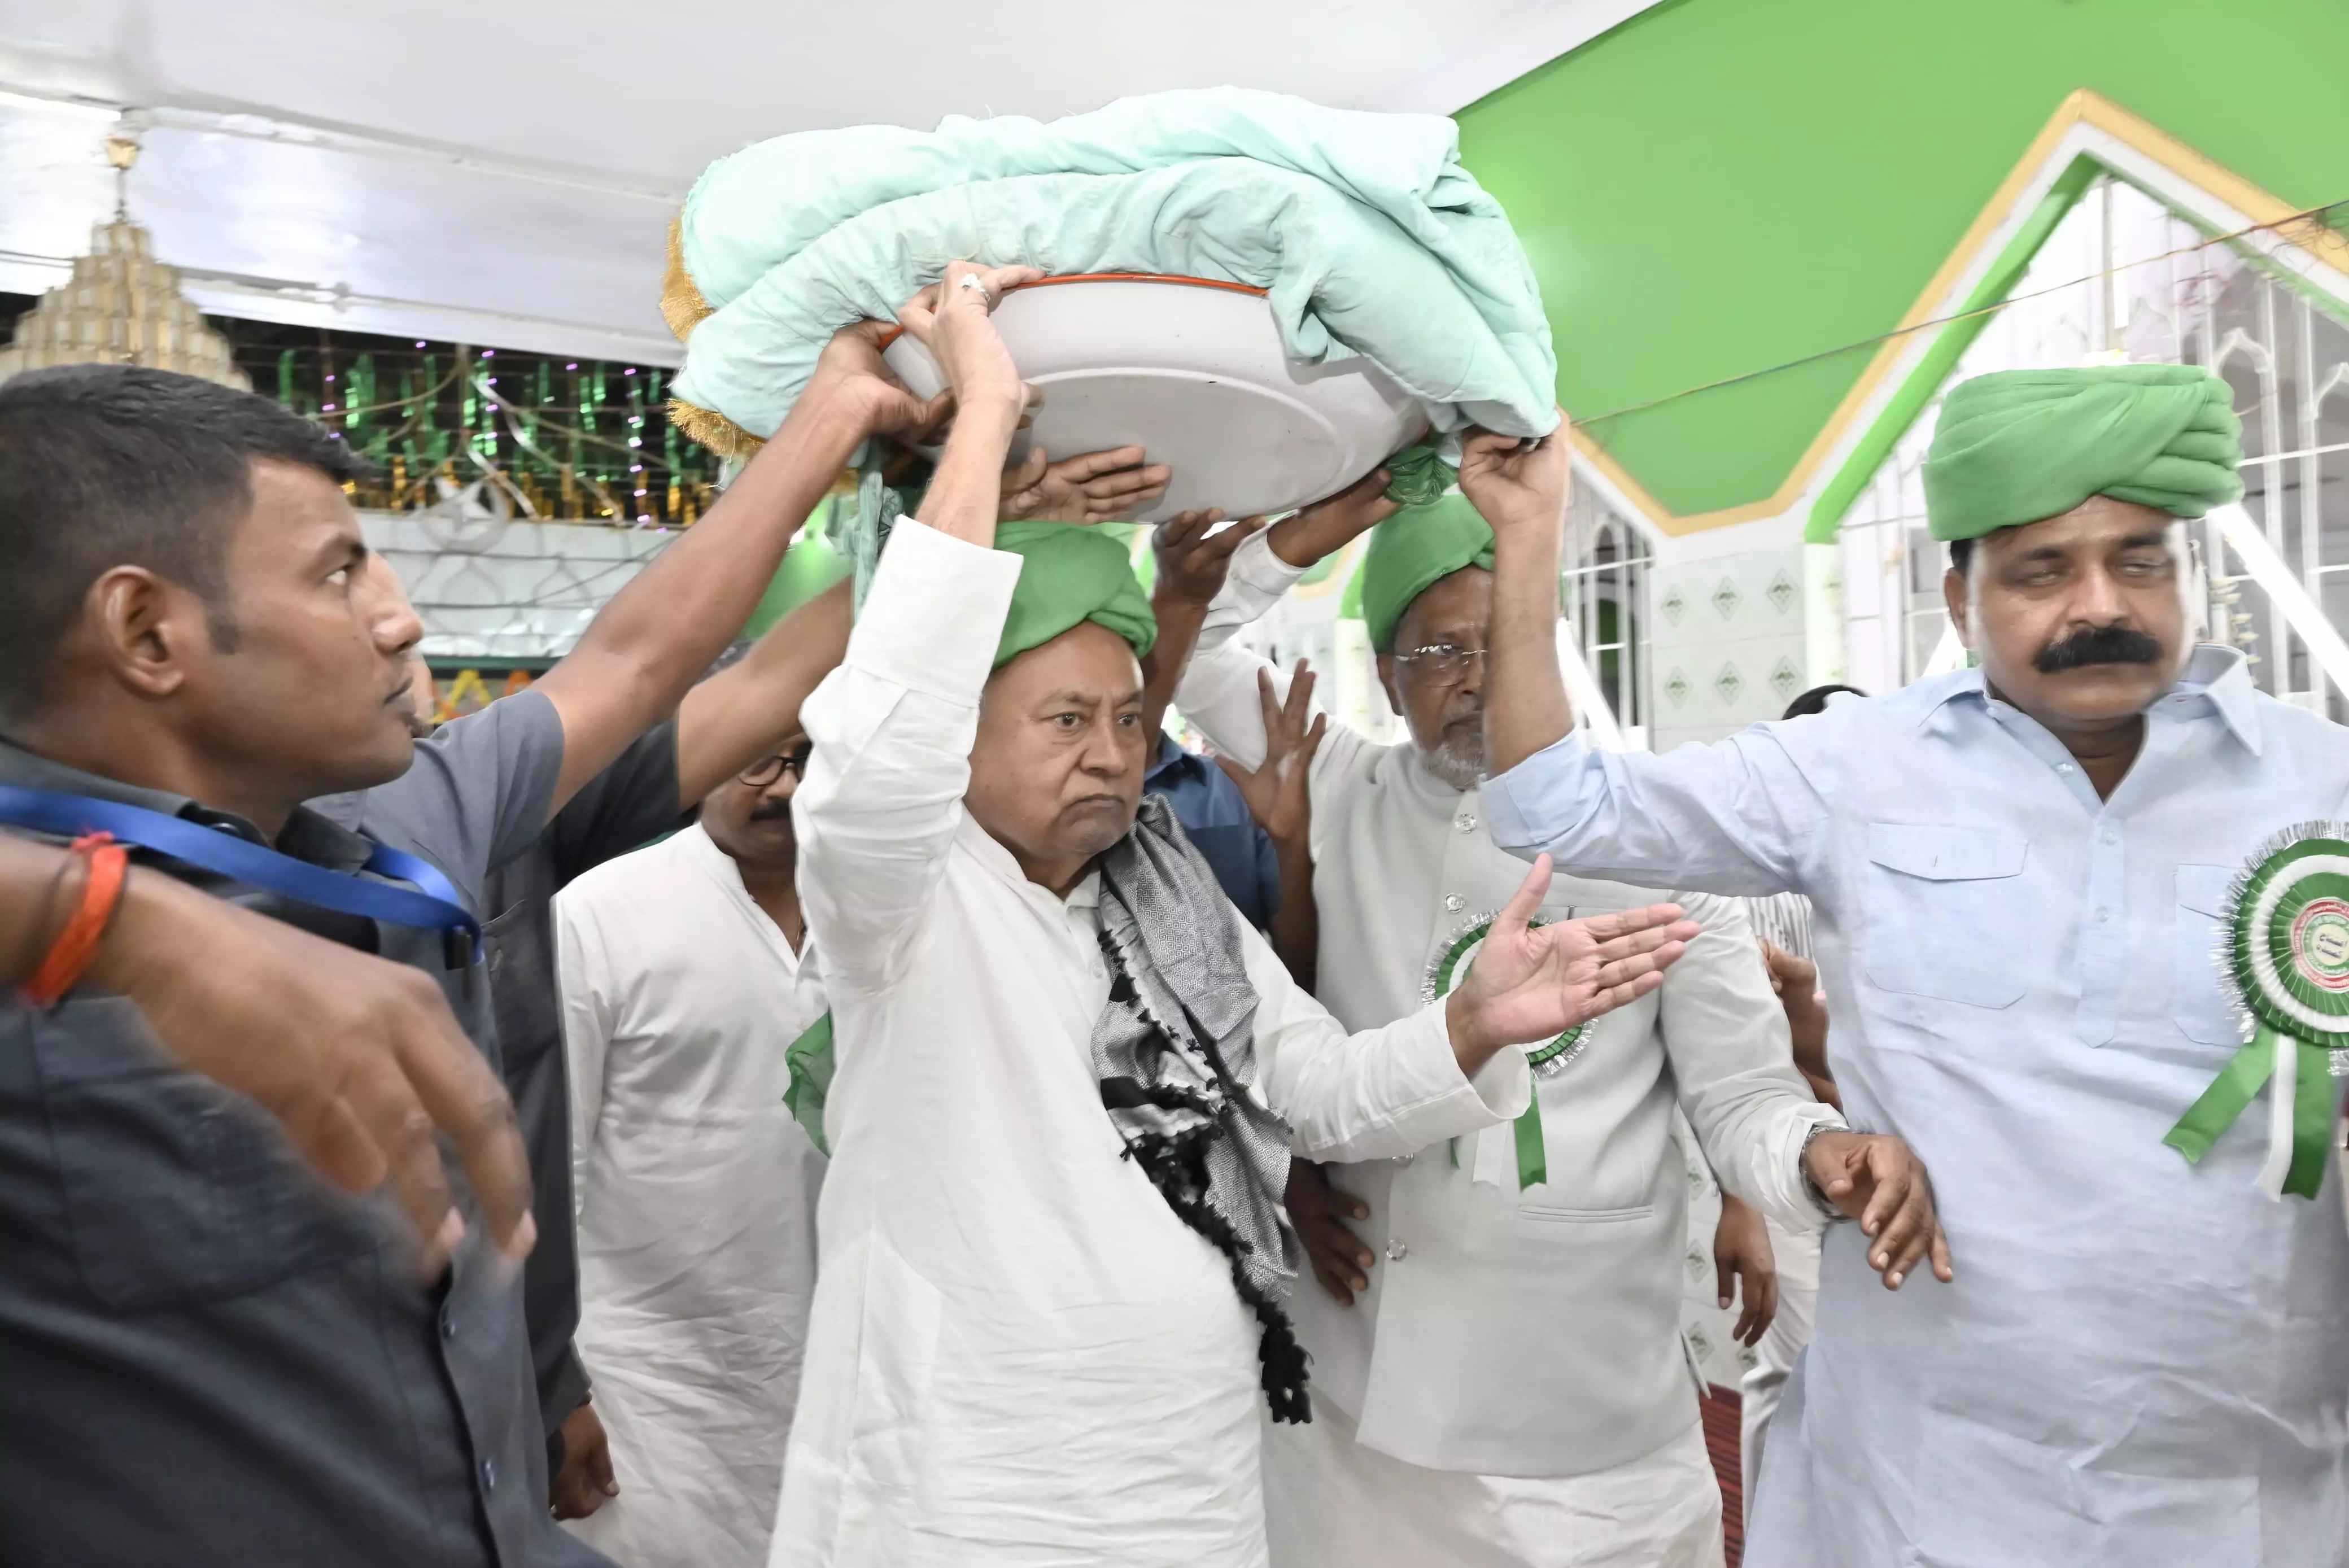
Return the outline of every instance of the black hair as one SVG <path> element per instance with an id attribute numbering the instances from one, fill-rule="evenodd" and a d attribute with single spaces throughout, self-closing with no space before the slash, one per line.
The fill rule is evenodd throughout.
<path id="1" fill-rule="evenodd" d="M 226 578 L 226 542 L 253 505 L 252 465 L 271 459 L 309 468 L 341 484 L 365 474 L 366 464 L 325 430 L 263 397 L 188 376 L 133 366 L 83 365 L 32 371 L 0 385 L 0 723 L 28 716 L 44 689 L 51 657 L 97 578 L 119 565 L 140 565 L 202 596 L 208 609 L 208 629 L 216 645 L 233 648 L 236 633 Z"/>
<path id="2" fill-rule="evenodd" d="M 1821 714 L 1825 709 L 1831 696 L 1845 692 L 1863 698 L 1868 694 L 1854 686 L 1841 684 L 1827 684 L 1812 688 L 1797 696 L 1788 706 L 1782 716 L 1782 720 Z"/>
<path id="3" fill-rule="evenodd" d="M 1971 538 L 1962 538 L 1948 542 L 1951 567 L 1962 577 L 1968 575 L 1975 541 Z"/>

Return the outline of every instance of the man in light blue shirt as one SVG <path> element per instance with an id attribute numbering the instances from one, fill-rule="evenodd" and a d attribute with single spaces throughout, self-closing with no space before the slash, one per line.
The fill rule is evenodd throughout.
<path id="1" fill-rule="evenodd" d="M 1549 640 L 1565 456 L 1481 437 L 1461 479 L 1495 522 L 1510 606 L 1496 605 L 1487 808 L 1497 841 L 1582 874 L 1755 896 L 1792 889 L 1812 898 L 1832 1017 L 1829 1055 L 1852 1126 L 1903 1137 L 1925 1158 L 1957 1266 L 1954 1283 L 1888 1295 L 1860 1264 L 1875 1243 L 1844 1224 L 1826 1236 L 1816 1333 L 1774 1425 L 1745 1560 L 1751 1568 L 2057 1565 L 2333 1568 L 2344 1560 L 2344 1426 L 2349 1424 L 2349 1239 L 2330 1171 L 2315 1202 L 2262 1196 L 2265 1109 L 2232 1126 L 2195 1166 L 2162 1140 L 2243 1042 L 2212 957 L 2230 877 L 2279 829 L 2349 811 L 2349 732 L 2256 691 L 2239 652 L 2192 643 L 2185 518 L 2235 496 L 2238 449 L 2223 383 L 2185 366 L 2129 366 L 1986 377 L 1951 394 L 1925 474 L 1933 531 L 1954 546 L 1946 599 L 1980 666 L 1665 756 L 1601 754 L 1573 734 Z"/>

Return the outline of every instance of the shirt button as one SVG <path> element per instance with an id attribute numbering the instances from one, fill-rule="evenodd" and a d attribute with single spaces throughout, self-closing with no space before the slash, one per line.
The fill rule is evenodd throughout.
<path id="1" fill-rule="evenodd" d="M 2114 829 L 2106 828 L 2102 834 L 2102 841 L 2108 846 L 2117 843 L 2117 833 Z"/>
<path id="2" fill-rule="evenodd" d="M 2096 923 L 2102 924 L 2107 923 L 2109 916 L 2109 910 L 2104 907 L 2099 907 L 2094 913 L 2094 918 Z"/>
<path id="3" fill-rule="evenodd" d="M 1456 913 L 1464 908 L 1464 899 L 1459 894 L 1446 894 L 1443 902 L 1444 908 L 1449 912 Z"/>
<path id="4" fill-rule="evenodd" d="M 1472 814 L 1464 814 L 1457 821 L 1458 830 L 1464 833 L 1473 832 L 1477 825 L 1477 819 Z"/>
<path id="5" fill-rule="evenodd" d="M 1409 1254 L 1409 1248 L 1402 1239 L 1390 1240 L 1386 1249 L 1386 1255 L 1391 1262 L 1402 1262 Z"/>
<path id="6" fill-rule="evenodd" d="M 452 1341 L 457 1335 L 457 1326 L 452 1309 L 445 1305 L 440 1313 L 440 1333 L 444 1341 Z"/>
<path id="7" fill-rule="evenodd" d="M 484 1459 L 481 1465 L 481 1473 L 484 1490 L 493 1491 L 496 1485 L 496 1468 L 493 1459 Z"/>
<path id="8" fill-rule="evenodd" d="M 2057 764 L 2056 770 L 2060 773 L 2068 774 L 2075 770 L 2074 764 L 2068 761 Z"/>

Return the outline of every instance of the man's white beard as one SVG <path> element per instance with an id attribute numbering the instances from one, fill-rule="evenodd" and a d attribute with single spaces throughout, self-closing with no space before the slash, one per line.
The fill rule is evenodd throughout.
<path id="1" fill-rule="evenodd" d="M 1481 741 L 1463 742 L 1448 738 L 1433 749 L 1422 748 L 1420 755 L 1423 765 L 1434 776 L 1455 789 L 1464 792 L 1478 788 L 1484 769 L 1485 753 Z"/>

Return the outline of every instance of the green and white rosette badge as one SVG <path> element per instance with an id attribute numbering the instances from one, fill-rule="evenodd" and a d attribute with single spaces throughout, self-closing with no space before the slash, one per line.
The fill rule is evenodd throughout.
<path id="1" fill-rule="evenodd" d="M 1471 1168 L 1472 1181 L 1496 1186 L 1513 1147 L 1519 1190 L 1547 1181 L 1537 1086 L 1526 1111 L 1508 1128 L 1492 1128 L 1475 1136 L 1476 1154 Z M 1423 986 L 1423 1001 L 1431 1003 L 1449 995 L 1467 975 L 1489 932 L 1495 912 L 1488 912 L 1470 918 L 1446 940 L 1430 963 Z M 1593 1024 L 1586 1021 L 1543 1045 L 1526 1047 L 1526 1059 L 1537 1079 L 1556 1076 L 1584 1053 Z M 1460 1138 L 1452 1140 L 1452 1161 L 1455 1168 L 1460 1164 Z M 1537 927 L 1550 923 L 1537 915 L 1527 924 Z"/>
<path id="2" fill-rule="evenodd" d="M 2258 848 L 2230 888 L 2219 962 L 2251 1037 L 2164 1140 L 2197 1162 L 2273 1077 L 2269 1109 L 2269 1150 L 2258 1184 L 2269 1196 L 2316 1197 L 2329 1155 L 2337 1102 L 2333 1078 L 2349 1054 L 2349 824 L 2317 820 L 2294 827 Z"/>

